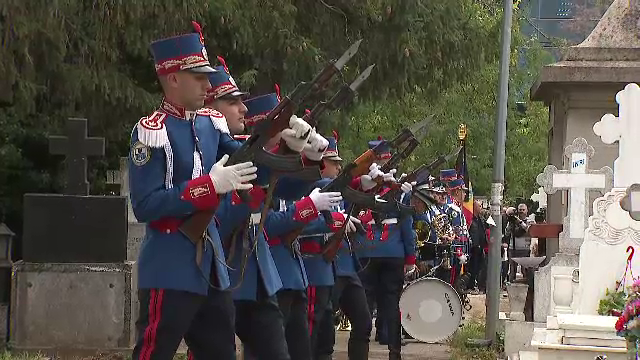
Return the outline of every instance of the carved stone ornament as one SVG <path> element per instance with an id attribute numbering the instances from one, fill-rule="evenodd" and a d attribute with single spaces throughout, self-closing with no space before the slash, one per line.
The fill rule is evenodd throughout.
<path id="1" fill-rule="evenodd" d="M 627 189 L 616 188 L 602 197 L 595 200 L 593 205 L 594 215 L 589 218 L 589 224 L 586 241 L 593 241 L 611 245 L 619 244 L 628 239 L 634 242 L 635 244 L 640 245 L 640 222 L 632 219 L 629 213 L 622 209 L 620 202 L 627 194 Z"/>

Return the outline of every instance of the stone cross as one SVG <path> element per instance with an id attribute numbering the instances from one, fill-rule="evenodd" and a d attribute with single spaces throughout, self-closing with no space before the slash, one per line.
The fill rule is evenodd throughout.
<path id="1" fill-rule="evenodd" d="M 85 196 L 89 194 L 89 184 L 87 180 L 87 156 L 102 156 L 105 152 L 105 145 L 104 138 L 91 137 L 87 137 L 87 119 L 75 118 L 69 118 L 67 122 L 66 136 L 49 136 L 49 150 L 51 154 L 61 154 L 66 156 L 66 179 L 65 194 L 70 195 L 83 195 Z"/>
<path id="2" fill-rule="evenodd" d="M 558 170 L 554 165 L 547 165 L 542 173 L 538 175 L 536 181 L 544 190 L 548 194 L 552 194 L 559 190 L 569 190 L 568 216 L 564 218 L 563 225 L 564 232 L 559 235 L 561 252 L 577 253 L 584 238 L 585 230 L 588 225 L 589 206 L 587 202 L 589 190 L 598 190 L 604 193 L 611 189 L 613 173 L 610 167 L 604 167 L 599 170 L 588 170 L 588 162 L 594 153 L 594 148 L 588 144 L 584 138 L 576 138 L 573 143 L 565 148 L 564 154 L 570 161 L 568 170 Z"/>
<path id="3" fill-rule="evenodd" d="M 600 137 L 605 144 L 619 143 L 618 152 L 618 157 L 614 162 L 614 187 L 619 188 L 629 187 L 632 183 L 640 183 L 640 168 L 637 164 L 637 158 L 640 151 L 640 141 L 637 140 L 640 135 L 640 87 L 634 83 L 630 83 L 622 90 L 616 94 L 616 101 L 619 105 L 619 117 L 609 114 L 604 115 L 599 122 L 596 122 L 593 127 L 594 133 Z"/>
<path id="4" fill-rule="evenodd" d="M 547 195 L 544 191 L 544 187 L 538 187 L 538 192 L 533 194 L 530 198 L 533 201 L 538 203 L 538 207 L 539 209 L 548 207 L 547 206 Z"/>

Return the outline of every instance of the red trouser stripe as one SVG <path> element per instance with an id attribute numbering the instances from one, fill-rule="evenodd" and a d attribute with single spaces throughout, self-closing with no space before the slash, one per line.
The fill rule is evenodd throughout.
<path id="1" fill-rule="evenodd" d="M 187 352 L 188 360 L 194 360 L 193 355 L 193 354 L 189 349 Z"/>
<path id="2" fill-rule="evenodd" d="M 163 295 L 163 289 L 152 289 L 151 292 L 149 304 L 149 319 L 148 324 L 145 330 L 144 340 L 144 344 L 140 353 L 140 360 L 151 360 L 151 355 L 155 347 L 157 330 L 161 318 L 161 314 Z"/>
<path id="3" fill-rule="evenodd" d="M 316 287 L 314 286 L 309 286 L 307 289 L 308 303 L 309 301 L 308 312 L 309 333 L 311 336 L 313 329 L 313 323 L 315 307 L 316 295 Z"/>

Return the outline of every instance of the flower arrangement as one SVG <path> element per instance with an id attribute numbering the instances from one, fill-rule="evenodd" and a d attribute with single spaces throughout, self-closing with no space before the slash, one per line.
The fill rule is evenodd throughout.
<path id="1" fill-rule="evenodd" d="M 626 303 L 621 313 L 617 314 L 617 311 L 611 313 L 619 316 L 615 326 L 618 335 L 626 338 L 631 343 L 635 343 L 640 337 L 640 278 L 634 280 L 633 284 L 628 288 Z"/>

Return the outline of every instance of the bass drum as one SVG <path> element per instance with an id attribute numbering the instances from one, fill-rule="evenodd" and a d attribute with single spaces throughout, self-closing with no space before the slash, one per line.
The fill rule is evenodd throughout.
<path id="1" fill-rule="evenodd" d="M 403 291 L 400 300 L 401 324 L 405 331 L 414 338 L 423 342 L 433 343 L 444 340 L 453 334 L 461 323 L 463 310 L 461 301 L 458 294 L 450 284 L 438 279 L 425 277 L 408 284 Z"/>

